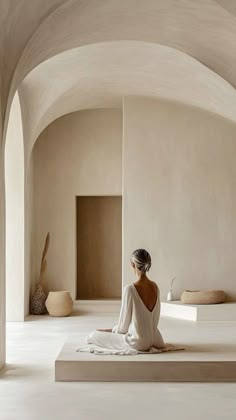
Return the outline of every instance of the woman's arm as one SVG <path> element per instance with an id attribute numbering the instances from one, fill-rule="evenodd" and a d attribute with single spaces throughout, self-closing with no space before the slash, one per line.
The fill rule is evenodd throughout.
<path id="1" fill-rule="evenodd" d="M 118 325 L 113 328 L 111 332 L 116 333 L 124 334 L 128 332 L 128 329 L 131 322 L 132 316 L 132 297 L 131 293 L 130 286 L 126 286 L 123 292 L 123 294 L 120 313 Z"/>

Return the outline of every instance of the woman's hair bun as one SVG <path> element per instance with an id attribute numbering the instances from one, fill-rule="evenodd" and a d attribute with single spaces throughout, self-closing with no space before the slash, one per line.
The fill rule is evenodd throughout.
<path id="1" fill-rule="evenodd" d="M 151 257 L 149 253 L 144 249 L 138 249 L 134 251 L 131 256 L 131 262 L 133 262 L 137 268 L 137 269 L 143 273 L 145 273 L 150 270 L 151 266 Z"/>

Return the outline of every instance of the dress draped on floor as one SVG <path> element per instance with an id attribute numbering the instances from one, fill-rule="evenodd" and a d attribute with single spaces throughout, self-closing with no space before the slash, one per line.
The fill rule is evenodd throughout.
<path id="1" fill-rule="evenodd" d="M 96 348 L 92 347 L 88 348 L 78 348 L 77 351 L 89 351 L 96 354 L 107 354 L 134 355 L 140 353 L 159 353 L 174 350 L 182 350 L 182 347 L 169 344 L 165 344 L 161 334 L 158 328 L 158 324 L 160 316 L 160 295 L 158 290 L 156 303 L 151 311 L 146 307 L 139 294 L 135 286 L 133 284 L 125 287 L 123 295 L 119 319 L 118 325 L 113 328 L 112 332 L 94 331 L 87 337 L 87 343 L 97 346 Z"/>

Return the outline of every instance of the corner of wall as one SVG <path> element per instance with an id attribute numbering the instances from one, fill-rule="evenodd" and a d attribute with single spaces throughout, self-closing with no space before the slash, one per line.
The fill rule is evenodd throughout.
<path id="1" fill-rule="evenodd" d="M 0 267 L 0 368 L 4 367 L 5 361 L 5 335 L 6 325 L 5 304 L 6 304 L 5 297 L 5 189 L 4 184 L 5 186 L 4 163 L 4 154 L 3 149 L 0 143 L 0 258 L 1 262 Z"/>

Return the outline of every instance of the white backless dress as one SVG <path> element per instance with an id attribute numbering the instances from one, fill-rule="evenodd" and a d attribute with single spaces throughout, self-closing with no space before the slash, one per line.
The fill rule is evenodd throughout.
<path id="1" fill-rule="evenodd" d="M 160 316 L 160 301 L 159 288 L 158 290 L 156 303 L 152 311 L 151 311 L 146 307 L 138 293 L 136 288 L 133 284 L 125 287 L 123 294 L 121 307 L 118 325 L 113 328 L 111 332 L 93 331 L 87 339 L 89 344 L 93 344 L 104 349 L 110 349 L 123 351 L 127 354 L 130 350 L 144 352 L 152 351 L 150 349 L 162 349 L 165 345 L 162 336 L 158 329 L 158 324 Z"/>

